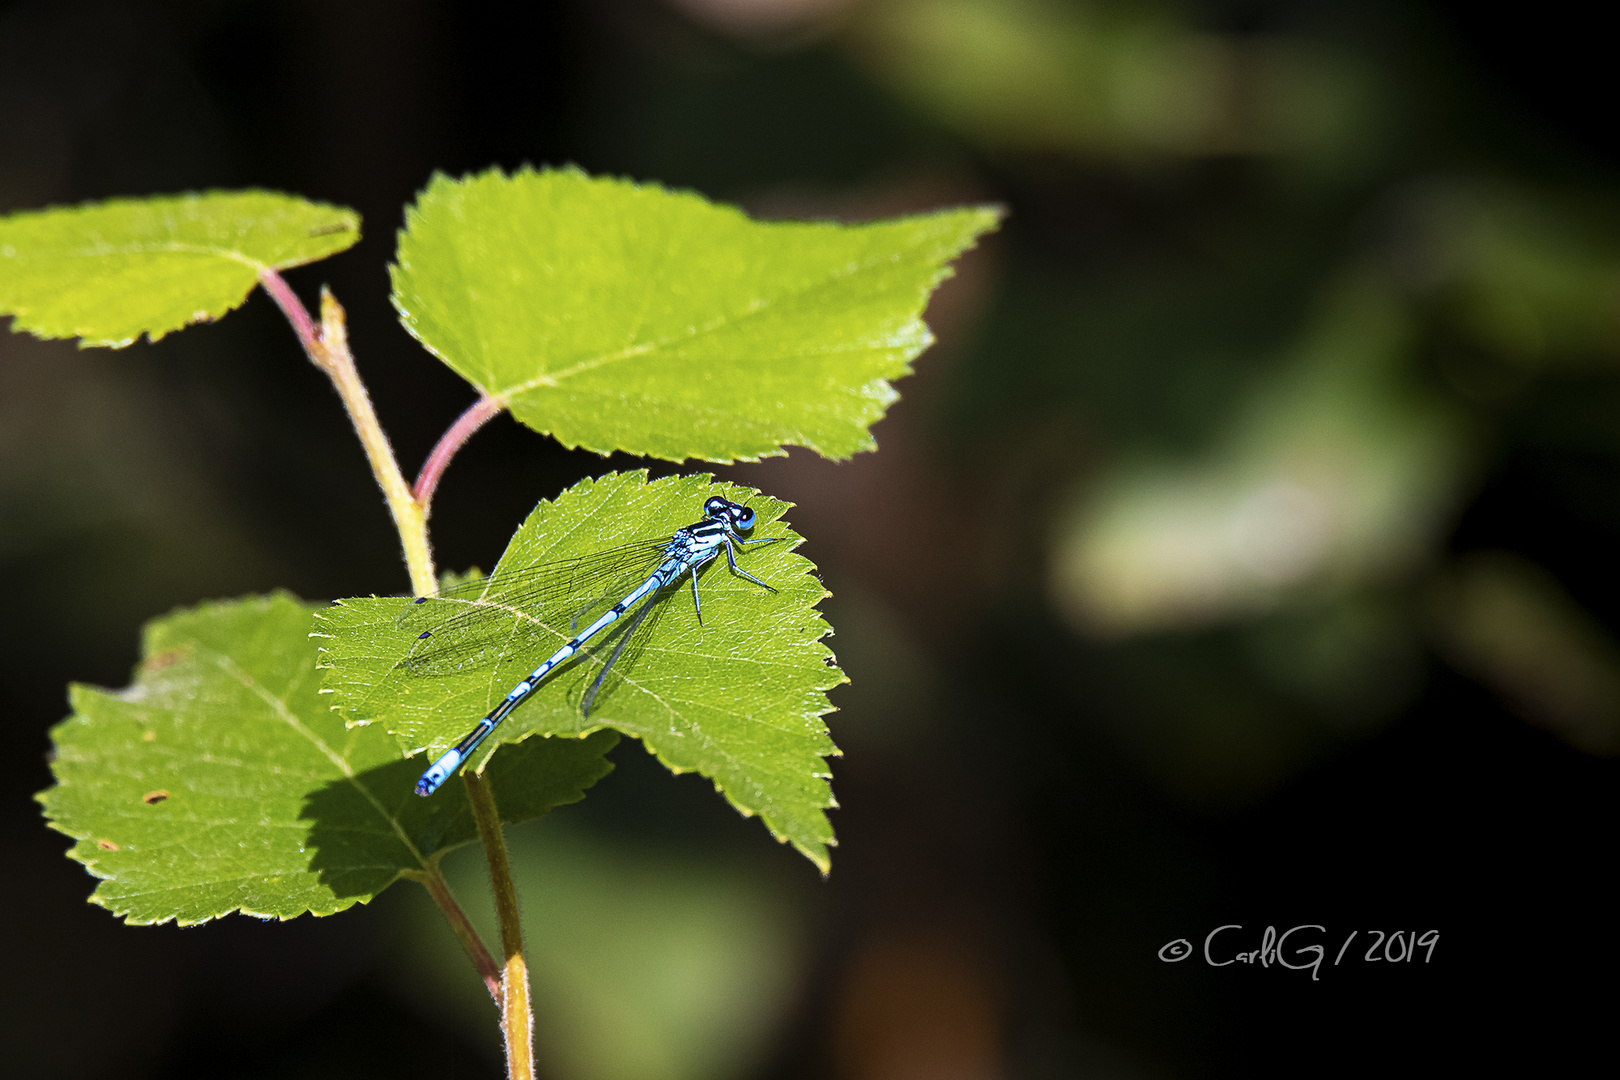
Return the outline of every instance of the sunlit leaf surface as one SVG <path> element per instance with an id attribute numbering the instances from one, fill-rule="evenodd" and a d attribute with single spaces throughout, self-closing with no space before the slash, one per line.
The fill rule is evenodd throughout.
<path id="1" fill-rule="evenodd" d="M 359 240 L 359 216 L 351 210 L 271 192 L 245 191 L 115 200 L 0 217 L 0 315 L 13 315 L 13 327 L 46 338 L 80 338 L 83 345 L 122 347 L 145 333 L 152 341 L 192 323 L 214 320 L 243 303 L 262 269 L 283 269 L 316 261 L 348 248 Z"/>
<path id="2" fill-rule="evenodd" d="M 874 446 L 868 430 L 897 396 L 890 384 L 932 340 L 919 315 L 950 261 L 999 220 L 999 209 L 979 207 L 850 226 L 827 223 L 761 223 L 690 193 L 561 171 L 522 170 L 510 178 L 496 170 L 462 180 L 436 177 L 408 212 L 393 273 L 395 303 L 409 332 L 479 389 L 507 403 L 516 419 L 573 447 L 682 459 L 754 459 L 796 444 L 839 459 Z"/>
<path id="3" fill-rule="evenodd" d="M 407 871 L 419 870 L 438 854 L 476 836 L 461 786 L 451 784 L 440 800 L 420 800 L 410 790 L 422 762 L 401 759 L 396 742 L 378 728 L 347 728 L 320 690 L 309 607 L 283 594 L 266 598 L 214 603 L 170 615 L 147 625 L 143 661 L 132 686 L 117 692 L 74 686 L 74 715 L 53 729 L 55 786 L 39 795 L 52 826 L 79 841 L 69 853 L 100 880 L 92 900 L 134 923 L 197 923 L 234 911 L 279 918 L 335 912 L 369 900 Z M 505 756 L 490 775 L 505 820 L 518 821 L 573 800 L 611 768 L 603 758 L 617 737 L 608 732 L 588 739 L 531 739 Z"/>
<path id="4" fill-rule="evenodd" d="M 523 587 L 495 590 L 485 603 L 502 628 L 498 644 L 488 634 L 458 637 L 451 660 L 422 669 L 410 665 L 422 611 L 407 598 L 347 599 L 320 613 L 317 624 L 333 702 L 351 721 L 375 723 L 399 735 L 405 747 L 438 753 L 455 743 L 521 679 L 578 630 L 574 619 L 589 588 L 535 590 L 531 568 L 585 557 L 637 541 L 666 536 L 700 518 L 704 500 L 715 494 L 749 505 L 759 514 L 754 536 L 783 536 L 782 542 L 739 549 L 739 566 L 778 589 L 773 593 L 731 572 L 723 554 L 699 573 L 704 623 L 697 623 L 689 577 L 673 584 L 617 664 L 587 718 L 580 713 L 581 697 L 619 641 L 606 632 L 573 661 L 560 666 L 495 732 L 486 748 L 531 734 L 576 735 L 606 727 L 640 738 L 673 772 L 699 771 L 744 814 L 759 814 L 777 838 L 790 842 L 825 870 L 832 833 L 823 811 L 834 805 L 825 758 L 837 752 L 820 718 L 830 709 L 824 692 L 844 679 L 821 639 L 828 629 L 814 606 L 827 594 L 808 561 L 791 550 L 797 538 L 779 519 L 789 505 L 703 475 L 647 482 L 642 471 L 581 482 L 553 503 L 542 502 L 514 536 L 492 576 L 497 581 L 509 575 Z M 460 618 L 466 603 L 431 601 L 447 621 Z M 471 765 L 480 768 L 490 758 L 481 750 Z"/>

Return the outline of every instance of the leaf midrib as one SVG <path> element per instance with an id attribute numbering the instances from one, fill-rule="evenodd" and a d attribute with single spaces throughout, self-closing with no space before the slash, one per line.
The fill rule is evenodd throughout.
<path id="1" fill-rule="evenodd" d="M 334 750 L 288 708 L 284 701 L 238 665 L 227 655 L 207 647 L 202 642 L 193 640 L 198 657 L 214 664 L 218 669 L 265 702 L 275 715 L 319 750 L 340 772 L 356 791 L 360 793 L 410 852 L 424 870 L 430 869 L 429 863 L 396 818 L 387 811 L 367 786 L 361 783 L 349 762 Z M 307 672 L 299 675 L 288 690 L 295 689 L 305 676 Z"/>
<path id="2" fill-rule="evenodd" d="M 246 266 L 256 273 L 266 269 L 283 269 L 300 264 L 295 260 L 270 263 L 254 259 L 242 252 L 219 246 L 172 241 L 157 243 L 146 243 L 142 242 L 112 246 L 62 249 L 53 255 L 58 258 L 102 258 L 119 255 L 146 255 L 160 253 L 179 253 L 205 255 L 220 258 Z"/>
<path id="3" fill-rule="evenodd" d="M 841 280 L 853 277 L 880 264 L 902 262 L 892 254 L 880 254 L 841 268 L 800 288 L 786 291 L 766 299 L 742 311 L 723 313 L 710 322 L 686 331 L 578 361 L 570 366 L 489 393 L 506 402 L 510 397 L 540 388 L 555 388 L 564 381 L 607 365 L 647 355 L 683 341 L 694 341 L 763 314 L 779 305 L 811 294 Z M 903 253 L 909 256 L 919 245 L 914 245 Z M 840 347 L 821 352 L 843 351 Z M 917 321 L 914 313 L 908 322 Z"/>

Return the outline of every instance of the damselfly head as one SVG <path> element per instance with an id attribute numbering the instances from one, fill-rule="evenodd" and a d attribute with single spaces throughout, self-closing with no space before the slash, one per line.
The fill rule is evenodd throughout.
<path id="1" fill-rule="evenodd" d="M 751 530 L 755 521 L 755 512 L 750 508 L 720 497 L 711 497 L 705 504 L 705 515 L 710 519 L 727 521 L 734 530 L 744 532 Z"/>

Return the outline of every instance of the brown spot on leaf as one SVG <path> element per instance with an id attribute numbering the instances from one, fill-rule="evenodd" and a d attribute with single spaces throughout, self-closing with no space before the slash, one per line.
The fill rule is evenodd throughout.
<path id="1" fill-rule="evenodd" d="M 148 805 L 154 805 L 163 801 L 170 797 L 170 792 L 165 789 L 159 789 L 147 793 L 142 796 L 142 802 Z"/>
<path id="2" fill-rule="evenodd" d="M 104 839 L 98 839 L 97 845 L 100 850 L 107 851 L 115 851 L 119 850 L 119 845 L 110 840 Z"/>
<path id="3" fill-rule="evenodd" d="M 156 671 L 161 670 L 178 662 L 185 657 L 188 651 L 186 648 L 177 646 L 155 654 L 144 661 L 143 668 L 147 671 Z"/>

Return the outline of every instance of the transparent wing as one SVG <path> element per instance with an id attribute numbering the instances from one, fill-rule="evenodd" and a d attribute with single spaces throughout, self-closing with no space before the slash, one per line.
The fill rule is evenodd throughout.
<path id="1" fill-rule="evenodd" d="M 581 714 L 588 718 L 595 704 L 610 697 L 635 668 L 643 647 L 653 636 L 652 629 L 671 605 L 655 594 L 647 599 L 628 619 L 623 630 L 611 644 L 607 642 L 590 654 L 589 660 L 600 665 L 580 699 Z M 686 580 L 684 576 L 668 587 L 674 591 Z"/>
<path id="2" fill-rule="evenodd" d="M 637 542 L 582 557 L 509 570 L 498 568 L 491 576 L 459 583 L 436 598 L 421 598 L 399 614 L 397 625 L 418 638 L 397 666 L 414 675 L 439 675 L 482 668 L 532 655 L 543 644 L 559 644 L 641 583 L 663 557 L 672 537 Z"/>
<path id="3" fill-rule="evenodd" d="M 629 612 L 620 623 L 618 632 L 608 634 L 585 651 L 581 675 L 576 688 L 581 687 L 580 710 L 588 719 L 596 709 L 609 707 L 616 693 L 645 692 L 645 687 L 625 687 L 626 683 L 638 683 L 637 670 L 644 650 L 655 637 L 654 628 L 672 607 L 678 607 L 684 618 L 697 618 L 689 596 L 692 575 L 699 575 L 700 588 L 709 573 L 724 573 L 726 560 L 719 550 L 701 564 L 683 571 L 660 592 L 652 595 L 640 607 Z"/>

